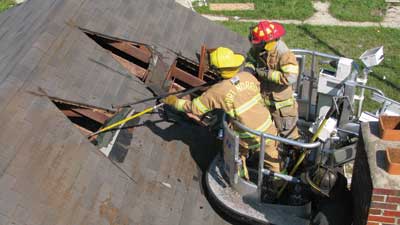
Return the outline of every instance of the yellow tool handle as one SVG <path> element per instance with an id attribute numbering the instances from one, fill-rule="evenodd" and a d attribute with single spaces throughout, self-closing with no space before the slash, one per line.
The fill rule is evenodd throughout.
<path id="1" fill-rule="evenodd" d="M 306 154 L 304 151 L 300 156 L 295 165 L 289 174 L 291 176 L 293 176 L 304 159 L 306 155 Z M 284 182 L 283 186 L 282 186 L 277 195 L 277 198 L 280 198 L 281 195 L 285 189 L 288 183 L 289 182 Z"/>
<path id="2" fill-rule="evenodd" d="M 99 130 L 93 133 L 88 136 L 89 138 L 95 135 L 105 131 L 109 130 L 127 122 L 140 116 L 147 113 L 152 111 L 161 106 L 165 104 L 164 103 L 160 103 L 160 104 L 150 107 L 144 110 L 129 117 L 119 121 L 106 127 Z"/>
<path id="3" fill-rule="evenodd" d="M 300 156 L 295 165 L 289 174 L 291 176 L 293 176 L 295 172 L 296 172 L 298 168 L 305 158 L 306 154 L 305 150 Z M 329 118 L 329 117 L 325 119 L 324 119 L 321 124 L 318 128 L 316 132 L 314 134 L 311 140 L 311 142 L 313 142 L 317 139 L 319 134 L 322 130 L 327 122 Z M 279 198 L 283 192 L 286 187 L 288 183 L 286 181 L 279 191 L 277 197 Z"/>
<path id="4" fill-rule="evenodd" d="M 321 124 L 317 130 L 314 134 L 311 140 L 311 142 L 314 142 L 318 137 L 318 136 L 326 124 L 329 118 L 328 119 L 324 119 Z"/>
<path id="5" fill-rule="evenodd" d="M 249 175 L 246 162 L 246 158 L 245 156 L 241 156 L 242 164 L 244 172 L 245 179 L 248 181 L 249 181 Z"/>

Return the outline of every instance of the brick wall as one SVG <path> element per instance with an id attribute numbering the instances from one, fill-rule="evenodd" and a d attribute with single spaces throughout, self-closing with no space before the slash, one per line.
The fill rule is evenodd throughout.
<path id="1" fill-rule="evenodd" d="M 368 162 L 367 150 L 370 146 L 365 147 L 365 143 L 372 145 L 367 140 L 363 140 L 363 132 L 361 135 L 361 139 L 358 143 L 356 156 L 354 164 L 351 188 L 353 200 L 353 225 L 386 225 L 393 224 L 400 225 L 400 190 L 391 189 L 391 185 L 387 187 L 373 188 L 373 182 L 371 176 L 371 168 Z"/>
<path id="2" fill-rule="evenodd" d="M 400 190 L 382 189 L 374 189 L 373 194 L 371 198 L 371 203 L 369 211 L 368 220 L 368 225 L 372 225 L 395 224 L 400 224 Z"/>

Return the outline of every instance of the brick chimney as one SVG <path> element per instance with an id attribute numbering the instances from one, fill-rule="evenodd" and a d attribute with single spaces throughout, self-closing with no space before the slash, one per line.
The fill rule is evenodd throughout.
<path id="1" fill-rule="evenodd" d="M 400 147 L 400 142 L 394 141 L 384 141 L 379 138 L 379 126 L 377 122 L 371 122 L 361 124 L 361 139 L 358 144 L 356 157 L 355 159 L 351 186 L 353 199 L 353 205 L 354 225 L 375 225 L 400 224 L 400 175 L 392 175 L 386 172 L 387 165 L 386 150 L 387 147 Z"/>

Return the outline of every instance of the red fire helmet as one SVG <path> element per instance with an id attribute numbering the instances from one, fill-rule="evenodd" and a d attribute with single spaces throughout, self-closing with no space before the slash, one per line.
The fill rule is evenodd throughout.
<path id="1" fill-rule="evenodd" d="M 263 41 L 268 42 L 279 38 L 285 35 L 286 32 L 282 24 L 276 22 L 272 22 L 267 20 L 263 20 L 258 23 L 251 31 L 251 41 L 253 44 L 257 44 Z"/>

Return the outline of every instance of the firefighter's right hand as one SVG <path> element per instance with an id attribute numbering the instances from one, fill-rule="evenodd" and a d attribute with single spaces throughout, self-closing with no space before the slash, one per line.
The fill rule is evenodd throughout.
<path id="1" fill-rule="evenodd" d="M 268 68 L 266 67 L 262 67 L 264 68 L 256 68 L 257 75 L 260 77 L 268 77 Z"/>
<path id="2" fill-rule="evenodd" d="M 167 96 L 167 97 L 162 99 L 161 102 L 165 103 L 166 104 L 174 106 L 178 99 L 176 95 L 169 95 L 171 96 Z"/>

